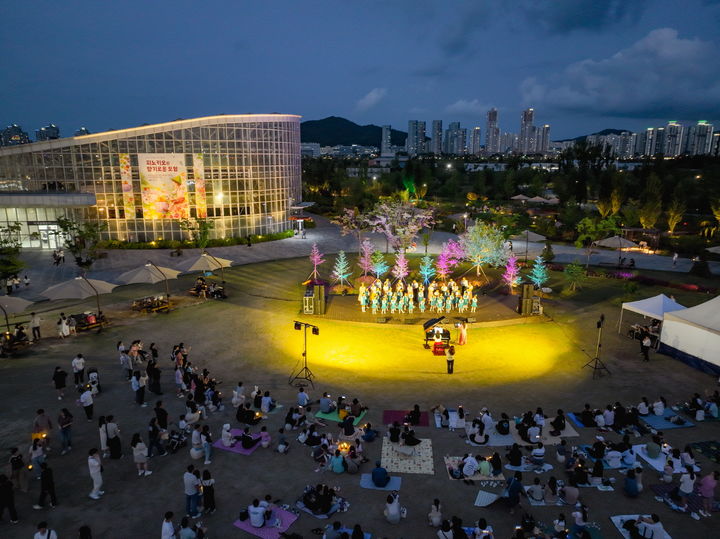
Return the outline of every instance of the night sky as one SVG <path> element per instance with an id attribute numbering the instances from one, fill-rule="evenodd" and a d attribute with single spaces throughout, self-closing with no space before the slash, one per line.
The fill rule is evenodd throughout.
<path id="1" fill-rule="evenodd" d="M 310 0 L 226 1 L 52 1 L 1 2 L 0 9 L 0 126 L 18 122 L 29 132 L 52 121 L 66 137 L 81 126 L 97 131 L 220 113 L 277 112 L 301 114 L 306 120 L 338 115 L 360 123 L 390 124 L 405 131 L 408 119 L 461 121 L 464 126 L 485 125 L 484 114 L 489 107 L 499 108 L 501 129 L 517 132 L 521 108 L 534 106 L 537 124 L 551 123 L 553 140 L 608 128 L 639 129 L 672 121 L 720 120 L 720 0 L 487 0 L 483 1 L 419 0 L 319 1 Z"/>

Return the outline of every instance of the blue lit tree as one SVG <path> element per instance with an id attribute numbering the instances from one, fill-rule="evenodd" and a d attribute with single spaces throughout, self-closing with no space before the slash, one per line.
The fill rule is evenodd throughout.
<path id="1" fill-rule="evenodd" d="M 427 285 L 436 273 L 433 260 L 430 255 L 425 255 L 421 260 L 421 266 L 420 264 L 419 272 L 423 279 L 424 284 Z"/>
<path id="2" fill-rule="evenodd" d="M 531 282 L 540 290 L 547 281 L 548 281 L 549 277 L 548 271 L 543 258 L 540 254 L 535 259 L 531 273 L 528 277 Z"/>
<path id="3" fill-rule="evenodd" d="M 373 272 L 379 280 L 384 274 L 388 271 L 389 267 L 382 252 L 377 249 L 372 255 L 372 264 Z"/>
<path id="4" fill-rule="evenodd" d="M 336 258 L 334 268 L 332 274 L 333 279 L 341 285 L 345 284 L 349 285 L 347 278 L 351 275 L 350 266 L 348 262 L 344 251 L 340 250 Z"/>

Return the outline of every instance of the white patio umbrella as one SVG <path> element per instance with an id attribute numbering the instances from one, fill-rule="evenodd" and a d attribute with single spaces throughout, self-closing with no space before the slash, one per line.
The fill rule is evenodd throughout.
<path id="1" fill-rule="evenodd" d="M 546 240 L 546 237 L 528 230 L 528 229 L 516 235 L 510 237 L 511 240 L 516 241 L 525 241 L 525 262 L 527 262 L 528 254 L 528 244 L 530 241 L 534 242 L 538 242 Z"/>
<path id="2" fill-rule="evenodd" d="M 621 258 L 620 252 L 624 249 L 638 247 L 637 244 L 625 238 L 616 235 L 596 242 L 596 245 L 599 246 L 608 247 L 618 249 L 618 266 L 620 266 Z"/>
<path id="3" fill-rule="evenodd" d="M 543 203 L 548 203 L 548 200 L 544 198 L 539 196 L 537 196 L 527 199 L 529 203 L 530 202 Z"/>
<path id="4" fill-rule="evenodd" d="M 0 299 L 0 308 L 3 312 L 8 332 L 10 332 L 10 329 L 8 317 L 8 313 L 14 314 L 24 312 L 33 302 L 21 298 L 10 296 L 2 296 Z"/>
<path id="5" fill-rule="evenodd" d="M 509 198 L 512 200 L 515 200 L 524 201 L 529 199 L 530 198 L 525 195 L 521 194 L 519 194 Z"/>
<path id="6" fill-rule="evenodd" d="M 215 257 L 209 253 L 205 252 L 182 262 L 177 265 L 178 269 L 180 269 L 182 273 L 189 273 L 199 271 L 214 271 L 220 269 L 223 282 L 224 280 L 224 272 L 223 268 L 231 266 L 232 262 L 231 260 Z"/>
<path id="7" fill-rule="evenodd" d="M 167 298 L 170 298 L 168 279 L 176 279 L 181 272 L 170 268 L 160 267 L 149 261 L 144 265 L 139 267 L 125 272 L 117 277 L 118 281 L 123 284 L 140 284 L 145 283 L 154 284 L 163 281 L 165 284 Z"/>
<path id="8" fill-rule="evenodd" d="M 552 205 L 556 205 L 560 203 L 560 200 L 556 197 L 551 197 L 547 199 L 547 203 Z"/>
<path id="9" fill-rule="evenodd" d="M 84 299 L 94 295 L 96 299 L 98 314 L 100 314 L 100 308 L 99 295 L 104 294 L 111 293 L 118 285 L 106 281 L 91 279 L 81 276 L 51 286 L 39 294 L 52 300 L 61 299 Z"/>
<path id="10" fill-rule="evenodd" d="M 707 248 L 706 249 L 708 252 L 716 254 L 720 254 L 720 245 L 716 246 Z"/>

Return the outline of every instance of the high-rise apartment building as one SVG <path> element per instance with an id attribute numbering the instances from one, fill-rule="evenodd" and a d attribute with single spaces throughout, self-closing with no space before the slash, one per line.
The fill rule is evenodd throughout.
<path id="1" fill-rule="evenodd" d="M 472 128 L 471 136 L 470 153 L 473 155 L 480 155 L 482 149 L 481 132 L 481 127 L 477 126 Z"/>
<path id="2" fill-rule="evenodd" d="M 501 134 L 500 140 L 500 144 L 499 153 L 511 153 L 519 150 L 519 138 L 517 134 L 513 133 L 506 133 Z"/>
<path id="3" fill-rule="evenodd" d="M 381 150 L 381 156 L 388 156 L 393 154 L 391 140 L 391 125 L 382 125 L 381 142 L 380 146 Z"/>
<path id="4" fill-rule="evenodd" d="M 664 146 L 662 152 L 666 157 L 675 157 L 683 153 L 684 147 L 684 126 L 675 121 L 669 121 L 665 128 L 665 135 Z"/>
<path id="5" fill-rule="evenodd" d="M 425 121 L 411 120 L 408 123 L 408 134 L 406 142 L 406 150 L 409 156 L 414 156 L 425 153 L 425 137 L 426 125 Z"/>
<path id="6" fill-rule="evenodd" d="M 443 154 L 443 139 L 442 120 L 432 120 L 432 128 L 431 153 L 438 155 Z"/>
<path id="7" fill-rule="evenodd" d="M 665 133 L 665 129 L 661 127 L 656 128 L 650 127 L 640 134 L 637 141 L 637 153 L 646 156 L 653 156 L 659 153 L 662 153 L 664 149 Z"/>
<path id="8" fill-rule="evenodd" d="M 13 124 L 0 131 L 0 146 L 11 146 L 30 143 L 30 139 L 27 133 L 17 124 Z"/>
<path id="9" fill-rule="evenodd" d="M 465 155 L 467 152 L 467 147 L 466 143 L 467 137 L 467 131 L 465 128 L 461 128 L 459 122 L 451 122 L 445 133 L 445 138 L 443 146 L 444 153 L 456 155 Z"/>
<path id="10" fill-rule="evenodd" d="M 487 113 L 485 148 L 486 153 L 491 154 L 500 153 L 500 130 L 498 126 L 498 113 L 497 109 L 491 108 Z"/>
<path id="11" fill-rule="evenodd" d="M 522 153 L 533 153 L 536 149 L 536 136 L 534 124 L 534 108 L 528 108 L 521 112 L 521 118 L 519 140 L 519 151 Z"/>
<path id="12" fill-rule="evenodd" d="M 80 136 L 88 135 L 91 134 L 89 130 L 85 127 L 82 127 L 78 129 L 74 134 L 75 137 Z"/>
<path id="13" fill-rule="evenodd" d="M 550 139 L 550 125 L 546 124 L 536 129 L 536 138 L 535 153 L 547 153 L 549 149 Z"/>
<path id="14" fill-rule="evenodd" d="M 691 126 L 689 130 L 687 148 L 687 152 L 692 155 L 706 155 L 711 153 L 713 133 L 713 125 L 705 121 L 699 121 L 696 125 Z"/>
<path id="15" fill-rule="evenodd" d="M 58 127 L 54 124 L 49 124 L 35 131 L 37 141 L 42 141 L 58 139 L 60 138 L 60 131 Z"/>

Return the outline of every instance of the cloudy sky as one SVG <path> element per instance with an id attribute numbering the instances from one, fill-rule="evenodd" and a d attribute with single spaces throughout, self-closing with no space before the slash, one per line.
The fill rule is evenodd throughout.
<path id="1" fill-rule="evenodd" d="M 670 121 L 720 120 L 720 0 L 384 0 L 346 1 L 292 0 L 118 1 L 114 2 L 42 1 L 1 3 L 0 8 L 0 124 L 21 123 L 28 131 L 54 121 L 66 136 L 83 124 L 93 131 L 220 113 L 273 112 L 297 113 L 310 120 L 336 114 L 360 123 L 390 124 L 404 130 L 409 119 L 459 121 L 469 127 L 483 124 L 487 108 L 498 107 L 502 130 L 517 131 L 522 107 L 536 108 L 536 123 L 551 123 L 553 139 L 575 136 L 606 128 L 640 129 Z"/>

